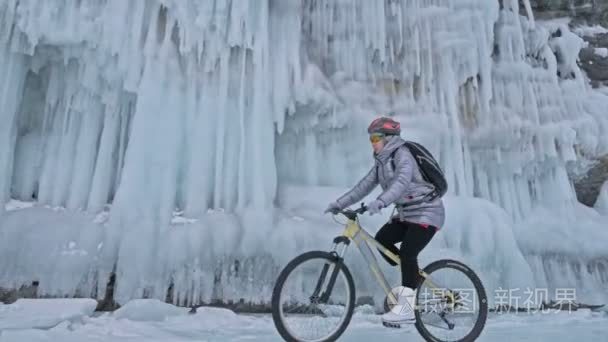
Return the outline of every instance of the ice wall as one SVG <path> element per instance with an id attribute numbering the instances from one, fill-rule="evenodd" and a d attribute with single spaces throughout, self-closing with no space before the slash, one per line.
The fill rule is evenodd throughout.
<path id="1" fill-rule="evenodd" d="M 491 229 L 509 242 L 497 246 L 502 259 L 483 265 L 489 250 L 468 259 L 480 266 L 490 285 L 530 283 L 531 276 L 507 272 L 508 280 L 489 270 L 534 253 L 536 249 L 525 249 L 509 227 L 530 217 L 536 206 L 573 210 L 575 199 L 567 174 L 568 168 L 587 158 L 606 153 L 608 146 L 606 96 L 590 90 L 575 60 L 583 41 L 564 28 L 553 33 L 535 23 L 527 0 L 520 16 L 518 1 L 435 0 L 239 1 L 7 0 L 0 2 L 0 104 L 0 204 L 12 198 L 68 210 L 61 213 L 97 217 L 96 229 L 64 230 L 28 258 L 18 258 L 7 248 L 0 264 L 0 287 L 12 286 L 22 271 L 31 278 L 44 271 L 48 280 L 73 266 L 94 268 L 94 278 L 69 278 L 61 287 L 41 282 L 41 292 L 56 295 L 79 293 L 101 297 L 111 272 L 117 273 L 116 297 L 119 301 L 145 296 L 190 303 L 203 299 L 268 296 L 272 278 L 288 256 L 305 249 L 323 248 L 330 237 L 322 229 L 307 235 L 310 226 L 330 224 L 327 220 L 313 218 L 321 212 L 293 216 L 287 204 L 298 192 L 283 191 L 295 185 L 319 190 L 318 186 L 351 186 L 371 163 L 364 127 L 377 113 L 393 112 L 404 124 L 404 137 L 425 143 L 439 159 L 446 172 L 452 195 L 482 197 L 505 209 L 510 219 Z M 99 246 L 92 261 L 57 261 L 57 268 L 32 262 L 46 253 L 55 256 L 59 247 L 81 233 Z M 20 240 L 21 215 L 48 215 L 27 210 L 2 214 L 0 232 L 10 246 L 17 239 L 23 248 L 39 246 L 34 233 Z M 500 216 L 492 207 L 474 219 L 452 221 L 463 240 L 480 227 L 465 227 Z M 445 241 L 446 248 L 466 259 L 465 247 Z M 57 225 L 44 226 L 43 220 L 29 226 L 45 235 Z M 316 201 L 324 204 L 337 194 L 318 190 Z M 593 286 L 605 286 L 606 280 L 593 280 Z"/>

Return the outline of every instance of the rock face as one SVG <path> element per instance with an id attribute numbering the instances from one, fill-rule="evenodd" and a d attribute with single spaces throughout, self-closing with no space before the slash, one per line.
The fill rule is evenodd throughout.
<path id="1" fill-rule="evenodd" d="M 593 207 L 597 199 L 602 186 L 605 181 L 608 180 L 608 155 L 599 161 L 596 165 L 589 170 L 586 176 L 574 182 L 577 197 L 580 202 L 588 206 Z"/>
<path id="2" fill-rule="evenodd" d="M 592 86 L 596 87 L 608 85 L 608 48 L 608 33 L 601 33 L 594 35 L 589 35 L 583 34 L 582 36 L 585 41 L 589 43 L 589 46 L 581 50 L 579 57 L 580 61 L 579 65 L 587 74 L 591 82 Z M 571 17 L 573 14 L 572 26 L 584 25 L 591 26 L 599 25 L 605 28 L 608 28 L 608 1 L 604 0 L 598 0 L 594 1 L 586 1 L 589 3 L 595 3 L 590 6 L 582 8 L 577 11 L 570 12 Z"/>
<path id="3" fill-rule="evenodd" d="M 598 51 L 608 52 L 608 34 L 601 34 L 591 37 L 585 37 L 584 39 L 589 43 L 588 47 L 582 49 L 579 56 L 580 60 L 579 65 L 587 74 L 590 79 L 591 85 L 596 88 L 602 86 L 608 86 L 608 54 L 598 54 Z"/>
<path id="4" fill-rule="evenodd" d="M 608 29 L 608 0 L 530 0 L 536 19 L 551 19 L 563 17 L 571 18 L 569 25 L 571 29 L 581 26 L 594 26 L 598 25 Z M 608 86 L 608 33 L 597 33 L 593 35 L 578 31 L 577 32 L 589 45 L 582 49 L 579 55 L 579 65 L 586 73 L 593 88 Z M 593 206 L 596 201 L 602 185 L 608 178 L 608 156 L 600 159 L 596 165 L 590 169 L 584 177 L 575 179 L 574 184 L 578 200 L 588 206 Z"/>
<path id="5" fill-rule="evenodd" d="M 599 8 L 605 8 L 608 3 L 606 0 L 530 0 L 530 3 L 535 13 L 545 13 L 549 11 L 560 11 L 570 13 L 590 12 Z"/>
<path id="6" fill-rule="evenodd" d="M 536 18 L 541 19 L 551 19 L 563 17 L 571 17 L 570 26 L 573 29 L 579 26 L 592 26 L 599 25 L 608 29 L 608 0 L 531 0 L 531 4 Z M 579 65 L 587 74 L 593 87 L 608 86 L 608 33 L 601 33 L 593 35 L 584 34 L 579 32 L 582 37 L 589 45 L 581 50 L 579 57 L 580 58 Z"/>

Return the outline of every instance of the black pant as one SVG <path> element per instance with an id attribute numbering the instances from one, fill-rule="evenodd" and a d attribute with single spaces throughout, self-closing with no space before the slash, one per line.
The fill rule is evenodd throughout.
<path id="1" fill-rule="evenodd" d="M 396 219 L 387 223 L 379 230 L 375 236 L 376 240 L 392 252 L 400 256 L 401 263 L 402 285 L 409 288 L 416 289 L 421 277 L 419 273 L 418 261 L 417 258 L 421 250 L 425 247 L 435 234 L 437 228 L 430 225 L 425 227 L 421 225 L 409 222 L 401 222 Z M 393 260 L 389 259 L 385 254 L 381 254 L 391 265 L 395 266 L 396 264 Z M 399 242 L 403 242 L 399 249 L 394 245 Z"/>

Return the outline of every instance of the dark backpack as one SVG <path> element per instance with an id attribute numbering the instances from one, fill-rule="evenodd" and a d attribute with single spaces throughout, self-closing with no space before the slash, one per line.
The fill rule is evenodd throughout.
<path id="1" fill-rule="evenodd" d="M 432 184 L 435 188 L 433 192 L 425 197 L 424 201 L 431 201 L 439 197 L 444 196 L 448 189 L 448 185 L 443 172 L 438 163 L 429 151 L 419 143 L 409 141 L 405 141 L 405 145 L 413 156 L 425 181 Z M 394 155 L 398 149 L 395 149 L 391 154 L 391 165 L 394 171 L 395 167 L 394 160 Z"/>

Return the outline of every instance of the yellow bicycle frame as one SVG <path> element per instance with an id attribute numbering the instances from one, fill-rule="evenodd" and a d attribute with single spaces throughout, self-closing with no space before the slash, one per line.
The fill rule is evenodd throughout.
<path id="1" fill-rule="evenodd" d="M 375 247 L 397 264 L 400 265 L 400 257 L 389 250 L 381 244 L 364 229 L 359 224 L 357 220 L 348 219 L 342 235 L 355 243 L 364 256 L 364 259 L 367 261 L 372 273 L 386 294 L 391 304 L 396 304 L 397 300 L 391 290 L 391 288 L 383 274 L 375 258 L 376 257 L 368 258 L 361 248 L 370 248 L 370 244 Z M 440 287 L 433 283 L 429 277 L 429 275 L 421 269 L 419 273 L 432 288 L 440 289 Z M 451 299 L 451 303 L 454 303 L 454 294 L 450 291 L 448 291 L 448 295 Z"/>

